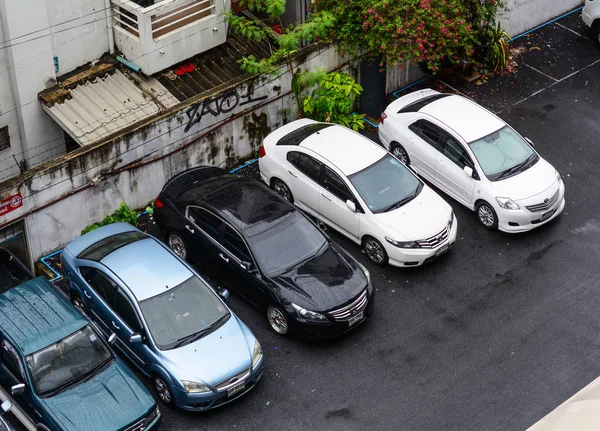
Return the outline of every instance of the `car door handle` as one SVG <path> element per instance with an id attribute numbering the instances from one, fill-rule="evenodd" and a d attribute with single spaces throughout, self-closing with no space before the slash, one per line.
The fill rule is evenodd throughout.
<path id="1" fill-rule="evenodd" d="M 114 328 L 118 330 L 121 328 L 113 321 L 111 322 Z"/>
<path id="2" fill-rule="evenodd" d="M 88 299 L 91 299 L 91 297 L 87 292 L 85 289 L 83 292 L 85 297 L 86 296 Z"/>
<path id="3" fill-rule="evenodd" d="M 331 201 L 331 198 L 322 193 L 322 195 L 326 200 Z"/>
<path id="4" fill-rule="evenodd" d="M 288 170 L 288 173 L 295 178 L 298 178 L 297 175 L 292 172 Z"/>
<path id="5" fill-rule="evenodd" d="M 189 225 L 185 225 L 185 227 L 190 233 L 194 234 L 195 232 L 195 230 L 191 227 Z"/>
<path id="6" fill-rule="evenodd" d="M 229 258 L 222 253 L 219 254 L 219 255 L 221 259 L 227 263 L 229 263 Z"/>

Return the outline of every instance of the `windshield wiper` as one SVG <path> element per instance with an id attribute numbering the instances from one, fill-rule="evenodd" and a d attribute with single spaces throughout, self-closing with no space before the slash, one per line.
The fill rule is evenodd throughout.
<path id="1" fill-rule="evenodd" d="M 96 366 L 77 377 L 69 381 L 62 384 L 51 390 L 47 391 L 39 395 L 43 397 L 54 396 L 63 391 L 71 387 L 80 383 L 88 380 L 97 374 L 98 370 L 104 368 L 108 363 L 112 361 L 113 357 L 114 356 L 110 355 L 103 361 Z"/>
<path id="2" fill-rule="evenodd" d="M 528 164 L 535 155 L 536 154 L 533 154 L 530 156 L 522 162 L 503 172 L 496 178 L 496 182 L 497 181 L 507 176 L 515 173 Z"/>
<path id="3" fill-rule="evenodd" d="M 171 348 L 176 348 L 186 343 L 190 343 L 198 339 L 212 329 L 221 323 L 225 319 L 229 316 L 229 314 L 225 314 L 208 326 L 198 331 L 178 339 L 175 343 Z"/>
<path id="4" fill-rule="evenodd" d="M 414 199 L 420 192 L 423 187 L 424 186 L 421 182 L 414 191 L 413 193 L 405 197 L 401 200 L 393 204 L 381 211 L 382 212 L 386 212 L 399 208 L 408 202 Z"/>

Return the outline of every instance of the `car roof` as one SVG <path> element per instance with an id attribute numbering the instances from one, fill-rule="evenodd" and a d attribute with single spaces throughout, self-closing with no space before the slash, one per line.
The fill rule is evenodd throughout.
<path id="1" fill-rule="evenodd" d="M 112 252 L 99 262 L 121 279 L 138 301 L 142 301 L 162 293 L 180 284 L 191 277 L 193 273 L 167 249 L 151 236 L 124 246 Z"/>
<path id="2" fill-rule="evenodd" d="M 505 126 L 505 123 L 485 109 L 468 99 L 458 95 L 452 95 L 447 97 L 441 98 L 429 103 L 419 110 L 419 112 L 426 114 L 442 122 L 463 138 L 468 143 L 475 141 L 496 131 Z"/>
<path id="3" fill-rule="evenodd" d="M 2 331 L 25 356 L 57 342 L 88 324 L 88 322 L 44 277 L 39 277 L 12 288 L 0 295 L 0 327 Z"/>
<path id="4" fill-rule="evenodd" d="M 203 203 L 216 211 L 225 219 L 243 231 L 258 223 L 271 222 L 280 218 L 287 214 L 296 210 L 292 205 L 253 179 L 234 175 L 229 175 L 209 179 L 198 184 L 181 194 L 179 202 L 187 204 L 196 204 Z"/>
<path id="5" fill-rule="evenodd" d="M 139 231 L 138 229 L 127 223 L 122 222 L 107 225 L 96 229 L 83 235 L 69 243 L 65 249 L 69 251 L 72 255 L 76 257 L 91 246 L 101 240 L 111 236 L 126 232 L 135 231 Z"/>
<path id="6" fill-rule="evenodd" d="M 383 148 L 367 138 L 343 126 L 336 125 L 320 130 L 318 134 L 313 134 L 304 139 L 300 145 L 301 147 L 306 148 L 326 159 L 339 169 L 344 175 L 348 176 L 360 171 L 373 164 L 384 157 L 387 153 Z"/>

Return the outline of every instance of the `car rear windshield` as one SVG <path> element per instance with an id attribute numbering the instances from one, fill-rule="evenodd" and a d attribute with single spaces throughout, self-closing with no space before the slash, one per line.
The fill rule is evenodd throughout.
<path id="1" fill-rule="evenodd" d="M 318 123 L 314 124 L 310 124 L 299 128 L 281 138 L 277 143 L 277 145 L 290 145 L 295 146 L 299 145 L 302 141 L 312 134 L 316 133 L 325 128 L 332 126 L 332 124 L 324 123 Z"/>
<path id="2" fill-rule="evenodd" d="M 163 293 L 140 302 L 140 307 L 151 334 L 157 346 L 162 350 L 172 349 L 191 342 L 211 332 L 225 322 L 230 315 L 229 311 L 213 291 L 197 276 L 193 275 L 181 284 Z"/>
<path id="3" fill-rule="evenodd" d="M 52 395 L 75 384 L 98 371 L 114 357 L 107 346 L 88 325 L 81 329 L 57 342 L 26 357 L 26 363 L 36 391 L 41 396 Z"/>
<path id="4" fill-rule="evenodd" d="M 148 238 L 147 234 L 137 231 L 129 231 L 108 237 L 101 240 L 89 247 L 79 254 L 78 258 L 86 259 L 99 262 L 105 257 L 114 251 L 122 247 L 137 241 Z"/>
<path id="5" fill-rule="evenodd" d="M 288 213 L 272 222 L 257 223 L 245 231 L 258 265 L 266 275 L 273 276 L 282 273 L 317 254 L 326 242 L 326 238 L 317 227 L 304 217 L 298 210 Z"/>

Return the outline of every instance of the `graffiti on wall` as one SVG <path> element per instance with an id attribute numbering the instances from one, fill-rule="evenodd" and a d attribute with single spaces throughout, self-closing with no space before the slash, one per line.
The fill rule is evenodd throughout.
<path id="1" fill-rule="evenodd" d="M 246 94 L 241 94 L 238 89 L 233 89 L 217 96 L 200 102 L 191 106 L 186 112 L 188 118 L 188 122 L 184 130 L 187 133 L 194 125 L 199 124 L 205 115 L 211 115 L 215 117 L 228 113 L 239 107 L 251 104 L 267 99 L 267 95 L 256 97 L 254 95 L 254 86 L 252 82 L 248 87 Z"/>

